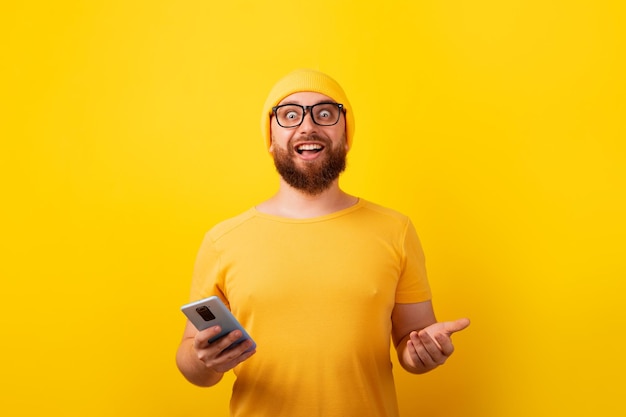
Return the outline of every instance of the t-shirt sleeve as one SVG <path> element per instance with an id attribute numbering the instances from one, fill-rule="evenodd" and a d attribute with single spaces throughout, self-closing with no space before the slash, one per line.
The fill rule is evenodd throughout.
<path id="1" fill-rule="evenodd" d="M 431 292 L 427 276 L 425 264 L 425 256 L 418 236 L 414 226 L 411 221 L 407 219 L 402 250 L 403 254 L 403 266 L 396 290 L 396 303 L 406 304 L 427 301 L 431 299 Z"/>
<path id="2" fill-rule="evenodd" d="M 192 276 L 190 295 L 190 301 L 194 301 L 211 296 L 217 295 L 225 302 L 227 302 L 222 290 L 223 286 L 223 273 L 220 264 L 220 255 L 215 243 L 209 231 L 204 238 L 197 254 Z"/>

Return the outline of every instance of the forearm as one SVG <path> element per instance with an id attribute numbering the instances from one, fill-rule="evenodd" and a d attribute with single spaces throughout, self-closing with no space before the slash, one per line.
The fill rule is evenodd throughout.
<path id="1" fill-rule="evenodd" d="M 176 357 L 176 362 L 179 370 L 188 381 L 198 386 L 205 387 L 209 387 L 218 383 L 223 378 L 223 373 L 217 372 L 207 367 L 198 357 L 193 347 L 193 339 L 184 339 L 179 346 Z"/>

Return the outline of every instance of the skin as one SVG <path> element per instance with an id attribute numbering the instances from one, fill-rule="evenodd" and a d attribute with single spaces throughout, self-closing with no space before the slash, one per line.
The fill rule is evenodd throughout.
<path id="1" fill-rule="evenodd" d="M 454 350 L 451 335 L 466 328 L 470 323 L 468 318 L 445 322 L 437 322 L 431 301 L 411 304 L 396 304 L 392 313 L 392 339 L 396 348 L 399 361 L 403 368 L 412 373 L 425 373 L 445 363 Z M 238 330 L 210 344 L 207 341 L 220 332 L 216 326 L 200 332 L 188 321 L 177 354 L 177 365 L 184 376 L 191 382 L 200 386 L 212 386 L 219 382 L 224 374 L 255 354 L 255 350 L 248 352 L 251 342 L 245 342 L 230 350 L 225 349 L 242 336 Z M 349 149 L 345 139 L 345 116 L 334 126 L 321 126 L 314 124 L 307 112 L 302 124 L 296 128 L 282 128 L 272 118 L 271 127 L 272 141 L 269 150 L 274 156 L 276 152 L 288 153 L 298 167 L 304 170 L 323 163 L 331 147 L 344 146 L 346 153 Z M 336 178 L 324 191 L 311 193 L 293 188 L 280 177 L 279 188 L 276 194 L 256 207 L 259 212 L 291 218 L 309 218 L 323 216 L 350 207 L 358 202 L 358 198 L 342 191 Z M 299 92 L 286 97 L 279 104 L 290 103 L 310 105 L 333 99 L 322 94 L 311 92 Z M 297 154 L 294 149 L 303 144 L 320 144 L 325 147 L 318 153 Z"/>

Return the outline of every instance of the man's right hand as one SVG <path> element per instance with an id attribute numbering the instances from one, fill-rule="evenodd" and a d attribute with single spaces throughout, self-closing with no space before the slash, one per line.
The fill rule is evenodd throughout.
<path id="1" fill-rule="evenodd" d="M 217 335 L 221 332 L 220 326 L 213 326 L 197 333 L 194 338 L 193 347 L 198 359 L 208 368 L 219 373 L 224 373 L 232 369 L 240 363 L 246 360 L 254 354 L 256 350 L 249 350 L 253 345 L 252 341 L 246 340 L 235 346 L 231 345 L 242 337 L 241 331 L 235 330 L 211 343 L 208 341 Z"/>
<path id="2" fill-rule="evenodd" d="M 214 326 L 198 332 L 191 322 L 187 321 L 183 337 L 178 349 L 176 357 L 177 366 L 186 379 L 198 386 L 206 387 L 216 385 L 222 378 L 224 373 L 230 370 L 256 353 L 256 349 L 251 349 L 253 341 L 247 340 L 235 346 L 230 346 L 235 342 L 240 339 L 242 335 L 240 331 L 236 330 L 210 343 L 208 341 L 220 333 L 220 326 Z"/>

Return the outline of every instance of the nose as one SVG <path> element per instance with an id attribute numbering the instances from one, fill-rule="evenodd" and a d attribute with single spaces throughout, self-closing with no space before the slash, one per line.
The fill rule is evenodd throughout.
<path id="1" fill-rule="evenodd" d="M 301 131 L 309 132 L 315 130 L 316 125 L 313 120 L 310 109 L 307 109 L 304 114 L 303 120 L 302 123 L 298 126 L 298 130 L 303 130 Z"/>

